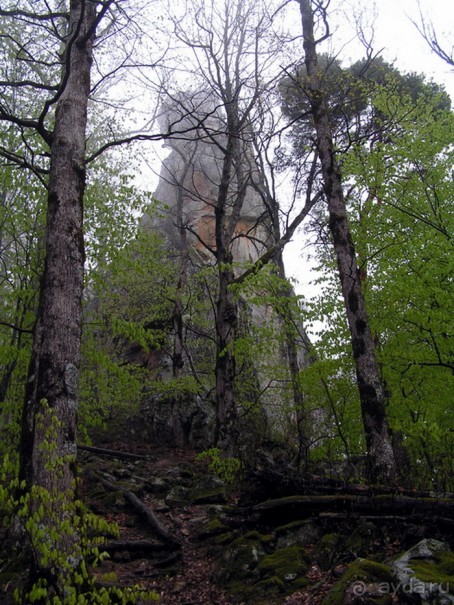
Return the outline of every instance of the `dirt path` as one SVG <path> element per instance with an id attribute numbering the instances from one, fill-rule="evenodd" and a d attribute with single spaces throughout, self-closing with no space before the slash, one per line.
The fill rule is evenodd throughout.
<path id="1" fill-rule="evenodd" d="M 147 590 L 155 590 L 159 596 L 161 605 L 226 605 L 233 603 L 216 584 L 214 580 L 216 565 L 209 553 L 209 548 L 203 545 L 198 538 L 199 531 L 208 518 L 209 513 L 207 505 L 169 506 L 161 499 L 162 494 L 143 493 L 140 498 L 153 512 L 166 529 L 176 537 L 181 546 L 180 551 L 162 559 L 168 560 L 168 564 L 148 558 L 133 558 L 132 554 L 125 551 L 111 554 L 110 560 L 103 563 L 97 573 L 100 578 L 116 578 L 115 582 L 124 586 L 139 585 Z M 154 483 L 164 482 L 171 486 L 172 478 L 181 475 L 181 468 L 193 468 L 197 465 L 194 452 L 187 450 L 180 450 L 159 448 L 151 450 L 137 449 L 132 453 L 149 455 L 149 460 L 126 464 L 122 461 L 112 460 L 106 462 L 102 457 L 98 457 L 100 471 L 114 477 L 119 475 L 127 479 L 133 465 L 134 475 L 146 479 L 152 476 Z M 117 523 L 120 530 L 119 540 L 126 541 L 154 540 L 153 531 L 147 526 L 117 498 L 117 503 L 110 512 L 92 496 L 89 502 L 109 520 Z M 120 443 L 108 443 L 101 446 L 121 451 L 131 451 L 131 447 Z M 93 456 L 86 454 L 83 458 L 93 464 Z"/>

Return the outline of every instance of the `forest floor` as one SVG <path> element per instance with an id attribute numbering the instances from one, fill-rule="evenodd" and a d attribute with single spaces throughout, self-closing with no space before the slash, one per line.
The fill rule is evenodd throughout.
<path id="1" fill-rule="evenodd" d="M 174 477 L 177 483 L 192 471 L 200 480 L 207 466 L 197 460 L 195 452 L 187 450 L 138 446 L 131 448 L 131 443 L 108 442 L 99 445 L 104 448 L 144 455 L 146 459 L 126 461 L 84 452 L 81 457 L 82 468 L 96 469 L 101 475 L 127 484 L 131 480 L 137 480 L 139 485 L 136 491 L 147 508 L 152 511 L 161 524 L 180 544 L 178 552 L 159 558 L 137 555 L 126 550 L 112 553 L 109 559 L 101 564 L 97 572 L 99 578 L 113 578 L 114 584 L 125 586 L 140 585 L 143 589 L 156 591 L 161 605 L 243 605 L 247 603 L 259 603 L 263 605 L 317 605 L 322 602 L 328 591 L 347 568 L 347 563 L 341 563 L 323 572 L 315 560 L 311 561 L 306 574 L 307 584 L 304 588 L 280 594 L 260 597 L 258 601 L 250 597 L 243 600 L 238 595 L 232 596 L 222 589 L 219 580 L 219 560 L 211 542 L 200 538 L 202 529 L 213 515 L 213 510 L 221 510 L 222 506 L 235 507 L 237 502 L 237 494 L 230 493 L 223 505 L 209 502 L 197 504 L 171 501 L 159 490 L 159 486 L 167 485 L 167 494 Z M 153 529 L 120 497 L 103 499 L 85 483 L 82 494 L 95 511 L 118 524 L 120 532 L 119 540 L 127 542 L 149 541 L 156 537 Z M 388 557 L 398 552 L 401 547 L 398 541 L 388 540 Z M 310 557 L 311 549 L 310 544 L 306 549 Z"/>
<path id="2" fill-rule="evenodd" d="M 217 585 L 214 580 L 216 565 L 209 553 L 206 545 L 201 544 L 197 537 L 199 529 L 209 516 L 204 505 L 167 506 L 159 499 L 149 493 L 143 495 L 141 499 L 156 514 L 163 525 L 178 541 L 181 547 L 179 551 L 177 564 L 164 565 L 145 558 L 132 558 L 126 551 L 110 557 L 108 561 L 104 562 L 98 572 L 104 574 L 114 573 L 118 584 L 125 586 L 139 585 L 146 590 L 152 590 L 159 594 L 159 605 L 227 605 L 232 602 Z M 135 453 L 148 456 L 149 460 L 135 465 L 138 474 L 165 480 L 179 474 L 177 468 L 182 465 L 194 465 L 196 452 L 171 448 L 135 448 Z M 123 505 L 119 499 L 111 513 L 101 507 L 101 511 L 107 520 L 117 523 L 120 531 L 119 540 L 130 541 L 150 540 L 154 538 L 154 532 L 127 505 Z M 102 446 L 125 452 L 131 452 L 130 444 L 106 443 Z M 119 468 L 124 467 L 124 462 L 120 461 Z"/>
<path id="3" fill-rule="evenodd" d="M 97 583 L 102 586 L 138 587 L 155 593 L 159 600 L 140 601 L 140 605 L 259 605 L 345 605 L 410 603 L 393 595 L 359 598 L 344 581 L 354 571 L 362 586 L 375 590 L 383 575 L 390 581 L 390 560 L 427 537 L 442 540 L 454 547 L 454 497 L 415 497 L 410 493 L 371 490 L 364 486 L 321 480 L 311 486 L 298 484 L 299 474 L 289 478 L 288 469 L 277 466 L 277 474 L 273 474 L 271 453 L 266 452 L 265 464 L 259 465 L 260 482 L 254 485 L 254 474 L 236 487 L 226 488 L 193 450 L 156 447 L 138 442 L 110 440 L 96 440 L 96 448 L 79 447 L 80 497 L 96 514 L 118 525 L 119 536 L 110 536 L 101 548 L 110 556 L 94 569 Z M 452 554 L 450 572 L 454 588 L 454 558 Z M 0 584 L 0 604 L 5 594 L 7 587 Z M 341 590 L 334 601 L 332 596 L 340 585 Z M 368 568 L 357 568 L 365 562 Z"/>

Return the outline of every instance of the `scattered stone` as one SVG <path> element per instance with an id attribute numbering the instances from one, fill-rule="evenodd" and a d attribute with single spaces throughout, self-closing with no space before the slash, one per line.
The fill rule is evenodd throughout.
<path id="1" fill-rule="evenodd" d="M 279 548 L 287 546 L 291 546 L 295 544 L 305 546 L 316 543 L 321 538 L 323 531 L 321 527 L 311 520 L 300 520 L 277 528 L 275 533 L 277 538 L 277 547 Z"/>
<path id="2" fill-rule="evenodd" d="M 345 553 L 355 557 L 365 557 L 371 549 L 372 542 L 377 538 L 378 534 L 377 528 L 373 523 L 366 521 L 360 521 L 360 522 L 353 531 L 351 535 L 347 538 L 344 544 L 343 549 Z"/>
<path id="3" fill-rule="evenodd" d="M 146 490 L 152 493 L 157 496 L 161 496 L 166 494 L 169 488 L 167 482 L 163 479 L 159 477 L 149 477 L 146 481 L 144 486 Z"/>
<path id="4" fill-rule="evenodd" d="M 177 485 L 172 488 L 168 494 L 165 499 L 165 503 L 169 506 L 174 507 L 181 507 L 188 506 L 191 502 L 190 493 L 190 489 L 181 485 Z"/>
<path id="5" fill-rule="evenodd" d="M 310 562 L 304 549 L 296 545 L 287 547 L 279 548 L 272 553 L 265 556 L 259 563 L 257 567 L 261 577 L 273 577 L 277 576 L 280 580 L 287 582 L 293 582 L 298 578 L 303 578 L 308 571 Z"/>

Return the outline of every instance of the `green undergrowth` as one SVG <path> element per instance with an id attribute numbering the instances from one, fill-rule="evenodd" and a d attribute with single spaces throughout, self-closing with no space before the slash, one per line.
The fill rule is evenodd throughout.
<path id="1" fill-rule="evenodd" d="M 118 537 L 118 527 L 89 511 L 81 501 L 74 498 L 75 482 L 65 491 L 61 491 L 59 479 L 63 477 L 69 464 L 76 464 L 73 455 L 59 456 L 56 450 L 57 436 L 61 426 L 52 409 L 42 400 L 41 410 L 35 417 L 36 430 L 42 430 L 44 435 L 40 447 L 49 478 L 47 487 L 35 484 L 29 485 L 18 479 L 18 464 L 7 455 L 4 459 L 0 472 L 0 514 L 11 549 L 3 548 L 0 565 L 3 574 L 9 574 L 9 587 L 15 603 L 22 605 L 34 604 L 39 605 L 133 605 L 137 603 L 149 603 L 157 600 L 157 594 L 143 590 L 138 586 L 124 588 L 115 586 L 100 586 L 91 571 L 109 556 L 101 549 L 107 537 Z"/>

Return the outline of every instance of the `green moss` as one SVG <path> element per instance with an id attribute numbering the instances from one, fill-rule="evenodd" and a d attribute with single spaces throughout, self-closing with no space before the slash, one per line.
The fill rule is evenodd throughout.
<path id="1" fill-rule="evenodd" d="M 289 577 L 296 576 L 296 577 L 304 575 L 308 571 L 309 562 L 308 558 L 303 548 L 296 545 L 280 548 L 273 553 L 265 556 L 260 562 L 257 567 L 262 577 L 267 576 L 277 576 L 284 581 L 289 581 Z"/>
<path id="2" fill-rule="evenodd" d="M 263 605 L 265 597 L 267 599 L 273 596 L 285 594 L 285 584 L 277 577 L 272 577 L 258 582 L 252 585 L 246 581 L 235 581 L 230 583 L 228 587 L 228 592 L 235 600 L 235 602 L 248 603 L 248 605 Z"/>
<path id="3" fill-rule="evenodd" d="M 221 581 L 228 584 L 230 581 L 234 581 L 253 578 L 258 579 L 258 575 L 255 571 L 258 563 L 265 554 L 263 547 L 259 539 L 253 537 L 253 532 L 247 536 L 241 537 L 235 540 L 222 551 L 221 560 L 222 571 L 220 577 Z"/>
<path id="4" fill-rule="evenodd" d="M 220 535 L 229 532 L 229 528 L 217 518 L 214 518 L 204 523 L 198 534 L 198 539 L 205 539 Z"/>
<path id="5" fill-rule="evenodd" d="M 255 594 L 260 595 L 266 595 L 280 593 L 285 593 L 286 589 L 286 586 L 283 580 L 278 576 L 272 576 L 256 583 L 253 588 Z"/>
<path id="6" fill-rule="evenodd" d="M 279 526 L 275 531 L 276 535 L 279 536 L 287 533 L 291 531 L 295 531 L 305 525 L 305 521 L 299 520 L 298 520 L 282 526 Z"/>
<path id="7" fill-rule="evenodd" d="M 209 488 L 198 488 L 191 491 L 189 497 L 190 501 L 195 504 L 208 504 L 225 503 L 225 492 L 224 487 L 220 486 L 216 486 Z"/>
<path id="8" fill-rule="evenodd" d="M 310 580 L 308 578 L 304 577 L 300 577 L 291 582 L 290 586 L 292 591 L 301 589 L 306 587 L 310 584 Z"/>
<path id="9" fill-rule="evenodd" d="M 343 605 L 346 593 L 351 584 L 357 581 L 363 582 L 367 585 L 373 583 L 385 583 L 390 584 L 393 580 L 392 570 L 384 564 L 364 559 L 357 559 L 351 564 L 342 577 L 328 593 L 323 601 L 323 605 Z M 392 594 L 385 594 L 378 597 L 369 597 L 367 603 L 379 605 L 390 605 L 392 602 Z"/>
<path id="10" fill-rule="evenodd" d="M 437 554 L 434 560 L 429 561 L 412 559 L 409 564 L 415 575 L 418 580 L 440 584 L 447 584 L 454 588 L 454 553 L 448 552 L 442 552 Z"/>
<path id="11" fill-rule="evenodd" d="M 269 545 L 273 540 L 273 536 L 269 534 L 262 534 L 256 531 L 251 531 L 243 535 L 245 536 L 241 539 L 248 541 L 258 541 L 262 544 L 265 545 Z"/>
<path id="12" fill-rule="evenodd" d="M 217 535 L 213 540 L 215 544 L 220 546 L 225 545 L 226 545 L 233 542 L 236 538 L 236 534 L 233 532 L 228 532 L 226 533 Z"/>
<path id="13" fill-rule="evenodd" d="M 377 530 L 374 524 L 369 522 L 361 522 L 355 529 L 349 537 L 345 540 L 344 550 L 349 553 L 353 553 L 357 556 L 366 556 L 370 548 L 371 543 L 377 534 Z"/>
<path id="14" fill-rule="evenodd" d="M 327 570 L 332 567 L 336 559 L 339 549 L 339 545 L 342 539 L 338 534 L 332 533 L 330 534 L 325 534 L 316 544 L 314 550 L 314 557 L 322 570 Z"/>

